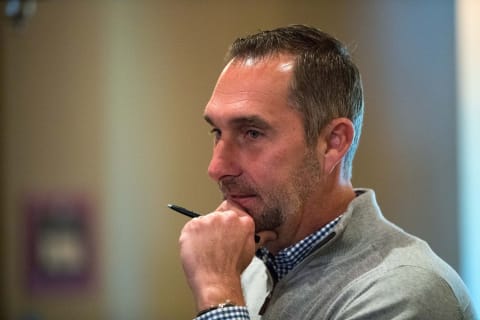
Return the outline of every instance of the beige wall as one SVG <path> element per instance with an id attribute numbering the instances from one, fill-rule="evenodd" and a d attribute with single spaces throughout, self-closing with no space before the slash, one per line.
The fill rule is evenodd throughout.
<path id="1" fill-rule="evenodd" d="M 200 115 L 223 63 L 222 58 L 229 43 L 237 36 L 261 29 L 291 23 L 313 24 L 333 33 L 351 45 L 364 76 L 367 108 L 364 136 L 354 171 L 356 185 L 378 188 L 378 198 L 387 216 L 411 231 L 429 240 L 441 256 L 457 267 L 455 127 L 453 43 L 453 5 L 451 1 L 336 1 L 305 1 L 301 3 L 290 1 L 242 1 L 91 1 L 39 1 L 37 12 L 24 30 L 14 31 L 3 23 L 0 37 L 3 58 L 0 64 L 4 92 L 2 121 L 5 151 L 1 153 L 4 164 L 3 242 L 7 255 L 4 292 L 10 320 L 32 309 L 48 319 L 187 319 L 194 313 L 191 298 L 183 279 L 177 253 L 177 237 L 186 219 L 164 209 L 167 203 L 174 202 L 206 213 L 220 201 L 216 189 L 206 176 L 211 142 Z M 99 257 L 97 286 L 90 291 L 66 297 L 52 295 L 30 296 L 22 285 L 22 245 L 20 200 L 25 193 L 46 191 L 86 192 L 94 199 L 96 206 Z"/>
<path id="2" fill-rule="evenodd" d="M 97 288 L 78 294 L 44 294 L 30 295 L 25 285 L 25 237 L 24 218 L 22 209 L 25 199 L 31 195 L 50 193 L 86 193 L 95 204 L 96 220 L 100 234 L 99 251 L 103 248 L 104 205 L 105 171 L 105 142 L 104 125 L 105 119 L 104 66 L 102 25 L 103 7 L 70 3 L 49 2 L 39 4 L 38 13 L 24 29 L 13 30 L 4 20 L 2 27 L 3 56 L 2 67 L 3 71 L 4 109 L 2 121 L 5 131 L 4 175 L 6 188 L 3 207 L 5 227 L 2 233 L 5 241 L 7 256 L 5 268 L 7 272 L 3 276 L 6 285 L 3 289 L 7 299 L 8 319 L 17 319 L 28 312 L 44 315 L 46 319 L 104 319 L 104 283 L 98 281 Z"/>

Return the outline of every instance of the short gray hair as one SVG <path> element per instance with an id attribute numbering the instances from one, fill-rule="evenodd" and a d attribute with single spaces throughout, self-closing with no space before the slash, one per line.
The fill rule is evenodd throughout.
<path id="1" fill-rule="evenodd" d="M 294 74 L 291 82 L 290 97 L 291 103 L 303 116 L 306 141 L 309 146 L 315 145 L 321 130 L 331 121 L 336 118 L 343 117 L 350 119 L 353 123 L 355 130 L 355 134 L 352 144 L 344 157 L 342 166 L 346 178 L 350 179 L 352 174 L 352 163 L 360 139 L 364 110 L 364 101 L 361 77 L 358 69 L 352 60 L 345 46 L 338 40 L 332 36 L 315 28 L 302 25 L 293 25 L 260 32 L 234 41 L 227 54 L 227 60 L 237 59 L 244 60 L 250 58 L 266 58 L 281 54 L 292 54 L 295 58 Z"/>

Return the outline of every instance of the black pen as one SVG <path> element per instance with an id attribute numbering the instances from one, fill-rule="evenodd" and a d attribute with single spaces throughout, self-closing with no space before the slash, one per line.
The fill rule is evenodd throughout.
<path id="1" fill-rule="evenodd" d="M 195 212 L 189 210 L 185 208 L 172 204 L 168 204 L 167 206 L 171 209 L 187 216 L 193 218 L 201 216 L 201 215 Z"/>
<path id="2" fill-rule="evenodd" d="M 167 204 L 168 207 L 173 210 L 187 216 L 191 218 L 199 217 L 202 215 L 195 212 L 189 210 L 185 208 L 172 204 Z M 259 236 L 255 234 L 254 239 L 256 243 L 259 243 L 260 239 L 260 237 Z"/>

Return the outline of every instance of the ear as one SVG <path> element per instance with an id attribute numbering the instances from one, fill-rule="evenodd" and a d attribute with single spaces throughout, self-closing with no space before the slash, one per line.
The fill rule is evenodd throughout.
<path id="1" fill-rule="evenodd" d="M 355 131 L 352 121 L 346 118 L 336 118 L 329 123 L 324 129 L 320 137 L 319 142 L 324 146 L 318 150 L 321 150 L 324 161 L 324 174 L 331 174 L 337 166 L 341 163 L 344 156 L 349 149 L 352 143 L 354 137 Z"/>

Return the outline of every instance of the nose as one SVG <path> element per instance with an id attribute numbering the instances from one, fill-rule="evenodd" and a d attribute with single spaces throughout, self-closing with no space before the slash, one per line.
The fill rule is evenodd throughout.
<path id="1" fill-rule="evenodd" d="M 237 155 L 233 146 L 229 144 L 224 140 L 221 140 L 214 146 L 211 160 L 208 167 L 208 173 L 211 178 L 215 181 L 219 181 L 223 178 L 229 176 L 238 176 L 241 172 L 241 168 L 239 164 L 239 160 Z"/>

